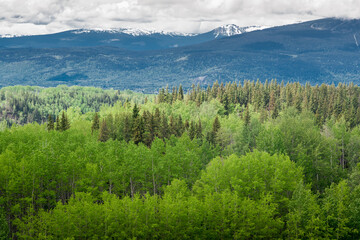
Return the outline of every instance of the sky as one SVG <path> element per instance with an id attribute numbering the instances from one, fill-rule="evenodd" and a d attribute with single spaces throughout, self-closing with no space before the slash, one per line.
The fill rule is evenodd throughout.
<path id="1" fill-rule="evenodd" d="M 226 24 L 235 24 L 241 26 L 271 26 L 282 25 L 327 17 L 354 18 L 360 18 L 360 0 L 0 0 L 0 35 L 30 35 L 54 33 L 71 29 L 86 28 L 108 29 L 115 28 L 135 28 L 193 33 L 205 32 Z"/>

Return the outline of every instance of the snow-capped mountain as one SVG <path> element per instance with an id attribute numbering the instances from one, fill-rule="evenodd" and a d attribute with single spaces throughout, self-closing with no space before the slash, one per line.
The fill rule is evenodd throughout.
<path id="1" fill-rule="evenodd" d="M 194 36 L 198 34 L 188 33 L 172 32 L 153 30 L 148 30 L 132 28 L 113 28 L 111 29 L 77 29 L 72 31 L 72 33 L 77 34 L 81 34 L 94 32 L 101 33 L 107 33 L 118 34 L 122 33 L 133 36 L 134 37 L 143 36 L 147 36 L 157 34 L 161 35 L 178 36 Z"/>
<path id="2" fill-rule="evenodd" d="M 217 28 L 212 31 L 215 37 L 216 38 L 223 37 L 227 37 L 253 31 L 260 30 L 271 27 L 269 26 L 254 26 L 240 27 L 234 24 L 228 24 Z"/>
<path id="3" fill-rule="evenodd" d="M 214 80 L 229 81 L 248 79 L 276 79 L 280 81 L 299 81 L 303 83 L 319 84 L 324 83 L 353 82 L 360 85 L 360 57 L 360 20 L 347 20 L 330 18 L 260 30 L 264 27 L 250 27 L 239 29 L 231 25 L 217 30 L 218 35 L 213 31 L 192 36 L 170 35 L 132 30 L 75 30 L 54 34 L 0 39 L 0 87 L 19 84 L 28 85 L 55 86 L 59 84 L 95 86 L 119 89 L 130 89 L 151 92 L 167 84 L 175 86 L 181 84 L 187 88 L 194 84 L 211 84 Z"/>

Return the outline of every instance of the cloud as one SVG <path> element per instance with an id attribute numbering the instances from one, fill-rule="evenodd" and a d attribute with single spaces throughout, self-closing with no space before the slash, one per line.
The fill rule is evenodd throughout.
<path id="1" fill-rule="evenodd" d="M 252 25 L 278 25 L 325 17 L 360 18 L 360 5 L 357 0 L 296 0 L 292 1 L 286 0 L 25 0 L 0 0 L 0 34 L 34 34 L 55 32 L 75 28 L 104 28 L 133 27 L 190 32 L 204 32 L 223 24 L 234 23 L 241 26 Z"/>

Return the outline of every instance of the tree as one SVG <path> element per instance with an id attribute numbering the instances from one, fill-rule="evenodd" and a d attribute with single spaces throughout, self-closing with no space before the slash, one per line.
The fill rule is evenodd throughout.
<path id="1" fill-rule="evenodd" d="M 59 116 L 57 116 L 55 125 L 55 129 L 56 131 L 60 131 L 61 130 L 61 126 Z"/>
<path id="2" fill-rule="evenodd" d="M 135 144 L 137 144 L 144 141 L 143 137 L 144 133 L 145 133 L 144 122 L 142 117 L 139 117 L 135 119 L 134 127 L 133 132 L 133 140 Z"/>
<path id="3" fill-rule="evenodd" d="M 246 127 L 248 127 L 250 123 L 250 120 L 251 116 L 250 118 L 249 106 L 247 105 L 244 118 L 244 122 Z"/>
<path id="4" fill-rule="evenodd" d="M 98 113 L 95 113 L 95 116 L 94 116 L 91 128 L 92 134 L 95 130 L 99 130 L 100 126 Z"/>
<path id="5" fill-rule="evenodd" d="M 103 120 L 100 128 L 99 137 L 98 135 L 98 140 L 102 142 L 106 142 L 109 138 L 110 137 L 109 130 L 107 126 L 107 124 L 104 118 Z"/>
<path id="6" fill-rule="evenodd" d="M 196 135 L 196 127 L 194 122 L 192 121 L 191 120 L 189 131 L 189 136 L 192 141 Z"/>
<path id="7" fill-rule="evenodd" d="M 196 132 L 195 132 L 197 140 L 198 139 L 202 139 L 203 135 L 202 130 L 202 126 L 201 121 L 199 118 L 198 124 L 196 126 Z"/>
<path id="8" fill-rule="evenodd" d="M 219 116 L 216 116 L 212 126 L 212 131 L 208 133 L 206 137 L 207 141 L 214 145 L 216 145 L 217 141 L 217 134 L 219 130 L 221 127 L 218 117 Z"/>
<path id="9" fill-rule="evenodd" d="M 60 120 L 60 131 L 65 131 L 69 129 L 70 128 L 70 124 L 68 119 L 67 116 L 63 110 L 62 115 L 62 116 Z"/>
<path id="10" fill-rule="evenodd" d="M 48 117 L 47 130 L 49 131 L 54 130 L 54 122 L 52 117 L 49 113 Z"/>
<path id="11" fill-rule="evenodd" d="M 178 92 L 178 100 L 180 100 L 180 101 L 184 99 L 183 89 L 181 84 L 180 84 Z"/>
<path id="12" fill-rule="evenodd" d="M 4 209 L 0 206 L 0 240 L 3 240 L 10 239 L 9 236 L 9 226 L 6 217 Z"/>
<path id="13" fill-rule="evenodd" d="M 134 122 L 135 120 L 139 115 L 139 107 L 138 109 L 136 102 L 133 108 L 133 111 L 132 118 Z"/>
<path id="14" fill-rule="evenodd" d="M 123 134 L 124 139 L 127 143 L 128 142 L 131 140 L 133 134 L 132 131 L 132 126 L 131 122 L 129 118 L 130 117 L 126 115 L 124 119 Z"/>

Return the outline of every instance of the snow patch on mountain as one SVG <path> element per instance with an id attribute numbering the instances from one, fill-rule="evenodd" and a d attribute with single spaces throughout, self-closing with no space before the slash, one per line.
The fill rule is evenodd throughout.
<path id="1" fill-rule="evenodd" d="M 102 33 L 100 32 L 117 34 L 122 33 L 130 35 L 137 37 L 138 36 L 146 36 L 156 34 L 174 36 L 194 36 L 198 34 L 187 33 L 171 32 L 163 31 L 151 30 L 147 30 L 131 28 L 117 28 L 115 29 L 83 29 L 73 30 L 72 32 L 75 34 L 84 34 L 93 32 Z"/>
<path id="2" fill-rule="evenodd" d="M 222 26 L 213 30 L 213 35 L 214 33 L 215 38 L 222 37 L 226 37 L 241 34 L 248 32 L 260 30 L 271 27 L 272 26 L 256 26 L 240 27 L 234 24 L 229 24 Z"/>

